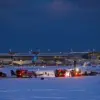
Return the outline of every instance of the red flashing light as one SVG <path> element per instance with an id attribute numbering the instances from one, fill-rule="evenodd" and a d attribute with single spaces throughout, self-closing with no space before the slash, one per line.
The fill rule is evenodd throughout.
<path id="1" fill-rule="evenodd" d="M 23 74 L 20 73 L 19 75 L 21 76 Z"/>

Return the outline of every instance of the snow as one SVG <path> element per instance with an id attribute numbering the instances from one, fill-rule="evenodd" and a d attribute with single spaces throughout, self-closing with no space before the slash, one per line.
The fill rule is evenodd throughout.
<path id="1" fill-rule="evenodd" d="M 71 78 L 47 78 L 43 80 L 38 79 L 40 78 L 34 79 L 35 78 L 29 79 L 0 79 L 0 100 L 48 100 L 46 99 L 51 100 L 100 100 L 100 80 L 99 76 L 92 76 L 90 77 Z"/>
<path id="2" fill-rule="evenodd" d="M 67 78 L 46 78 L 43 80 L 42 80 L 39 78 L 23 78 L 25 79 L 17 78 L 0 78 L 0 100 L 100 100 L 100 76 L 85 76 L 85 77 Z M 1 70 L 6 71 L 8 73 L 11 68 L 7 68 L 3 69 L 0 69 Z"/>
<path id="3" fill-rule="evenodd" d="M 39 70 L 35 72 L 37 73 L 35 74 L 43 74 L 39 77 L 55 77 L 55 74 L 53 70 L 41 70 L 43 71 Z"/>

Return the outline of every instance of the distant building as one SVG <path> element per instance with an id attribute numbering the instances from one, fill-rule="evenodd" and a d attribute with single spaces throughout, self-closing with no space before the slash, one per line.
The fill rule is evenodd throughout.
<path id="1" fill-rule="evenodd" d="M 78 59 L 82 59 L 83 55 L 88 54 L 84 52 L 83 53 L 79 52 L 63 53 L 58 52 L 60 53 L 49 53 L 51 52 L 47 53 L 41 53 L 37 52 L 27 53 L 15 53 L 9 52 L 11 53 L 1 53 L 0 56 L 0 60 L 4 62 L 6 60 L 10 63 L 12 62 L 10 61 L 17 62 L 20 64 L 21 62 L 21 64 L 26 63 L 30 63 L 31 62 L 37 64 L 37 63 L 40 64 L 53 64 L 51 65 L 55 64 L 59 64 L 57 65 L 62 64 L 67 64 L 67 62 L 72 63 L 73 60 Z M 70 62 L 65 60 L 68 59 L 74 59 Z"/>

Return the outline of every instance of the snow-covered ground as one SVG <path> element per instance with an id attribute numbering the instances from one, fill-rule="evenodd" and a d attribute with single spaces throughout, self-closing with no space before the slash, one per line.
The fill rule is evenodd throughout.
<path id="1" fill-rule="evenodd" d="M 30 79 L 0 79 L 0 100 L 100 100 L 100 77 L 98 76 L 90 76 L 92 77 L 88 77 L 72 78 L 47 78 L 44 80 L 40 80 L 39 78 L 35 79 L 34 78 Z"/>
<path id="2" fill-rule="evenodd" d="M 44 80 L 40 80 L 40 78 L 32 78 L 26 79 L 8 78 L 2 79 L 4 78 L 0 78 L 0 100 L 100 100 L 100 76 L 87 76 L 85 77 L 67 78 L 45 78 Z M 3 72 L 9 73 L 9 70 L 11 69 L 15 69 L 10 67 L 10 68 L 1 68 L 0 70 L 5 71 Z M 49 69 L 50 71 L 50 68 L 38 68 L 42 70 L 45 69 Z M 28 68 L 31 70 L 34 69 L 32 68 Z M 37 70 L 37 68 L 34 68 L 35 69 L 33 70 Z M 55 69 L 54 66 L 53 68 Z"/>

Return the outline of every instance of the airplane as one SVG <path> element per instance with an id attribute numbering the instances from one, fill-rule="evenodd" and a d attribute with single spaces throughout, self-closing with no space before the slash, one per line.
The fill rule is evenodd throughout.
<path id="1" fill-rule="evenodd" d="M 18 61 L 12 61 L 13 66 L 14 64 L 17 65 L 27 65 L 35 63 L 38 61 L 38 55 L 36 54 L 35 53 L 32 59 L 33 60 L 26 60 L 22 61 L 24 60 L 18 60 L 20 61 L 16 60 Z"/>

